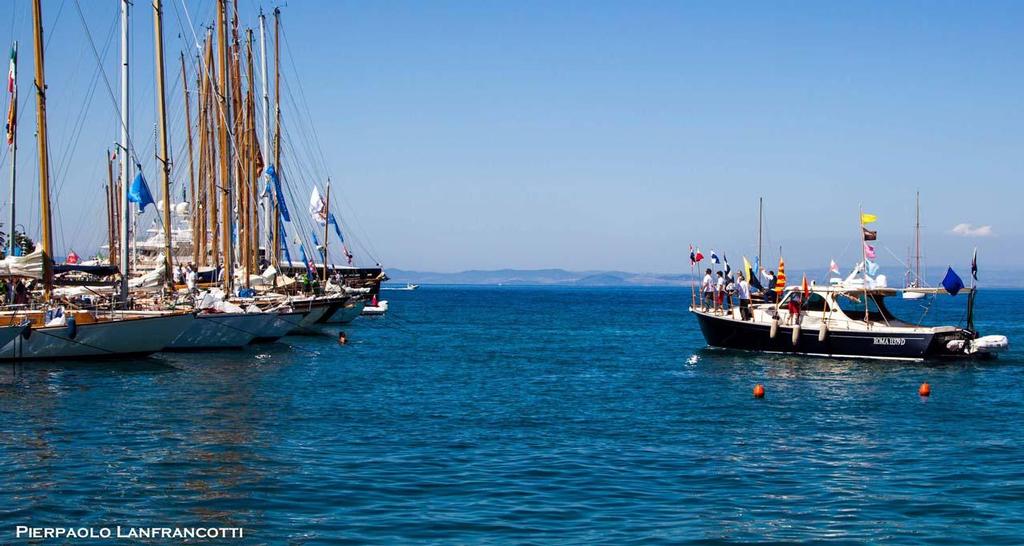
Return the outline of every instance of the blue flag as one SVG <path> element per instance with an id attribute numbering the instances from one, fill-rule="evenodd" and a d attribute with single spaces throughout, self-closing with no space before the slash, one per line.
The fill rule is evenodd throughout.
<path id="1" fill-rule="evenodd" d="M 333 213 L 329 213 L 328 223 L 333 224 L 335 229 L 335 233 L 341 242 L 345 242 L 341 232 L 339 224 L 336 219 Z"/>
<path id="2" fill-rule="evenodd" d="M 962 280 L 954 271 L 950 266 L 941 284 L 946 291 L 953 296 L 957 295 L 959 291 L 965 287 Z"/>
<path id="3" fill-rule="evenodd" d="M 278 204 L 280 215 L 285 222 L 290 222 L 290 217 L 283 194 L 279 178 L 273 165 L 268 165 L 265 170 L 266 175 L 270 178 L 273 183 Z"/>
<path id="4" fill-rule="evenodd" d="M 289 247 L 287 243 L 287 234 L 282 226 L 280 235 L 281 237 L 282 249 L 284 252 L 287 264 L 291 264 L 292 261 L 290 256 Z"/>
<path id="5" fill-rule="evenodd" d="M 130 186 L 128 193 L 128 201 L 137 204 L 141 212 L 144 212 L 146 206 L 155 202 L 141 171 L 141 169 Z"/>
<path id="6" fill-rule="evenodd" d="M 300 250 L 303 261 L 306 268 L 307 273 L 310 279 L 315 279 L 316 275 L 315 271 L 312 266 L 311 262 L 309 261 L 303 245 L 300 245 Z"/>
<path id="7" fill-rule="evenodd" d="M 879 267 L 877 263 L 870 260 L 866 260 L 867 274 L 872 277 L 877 276 L 879 271 Z"/>

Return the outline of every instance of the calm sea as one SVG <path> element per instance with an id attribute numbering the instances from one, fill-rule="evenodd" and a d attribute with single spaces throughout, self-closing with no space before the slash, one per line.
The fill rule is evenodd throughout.
<path id="1" fill-rule="evenodd" d="M 0 543 L 14 543 L 15 526 L 243 526 L 247 543 L 625 543 L 837 541 L 845 543 L 1024 544 L 1024 330 L 1024 291 L 991 291 L 980 294 L 978 325 L 986 332 L 1010 335 L 1012 351 L 995 363 L 906 364 L 765 356 L 708 350 L 686 309 L 688 289 L 567 289 L 426 287 L 414 292 L 388 292 L 390 316 L 345 325 L 351 344 L 339 347 L 333 337 L 293 337 L 243 352 L 165 355 L 114 364 L 0 366 Z M 961 321 L 964 295 L 928 312 L 928 319 Z M 755 383 L 766 385 L 766 399 L 751 398 Z M 918 398 L 918 385 L 930 382 L 932 397 Z M 913 302 L 900 308 L 906 315 L 924 312 Z"/>

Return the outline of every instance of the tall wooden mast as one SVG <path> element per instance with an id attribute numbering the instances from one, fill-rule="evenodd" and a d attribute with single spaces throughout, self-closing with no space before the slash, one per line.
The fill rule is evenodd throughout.
<path id="1" fill-rule="evenodd" d="M 165 98 L 163 30 L 162 25 L 162 0 L 153 0 L 154 33 L 155 45 L 156 81 L 158 98 L 159 146 L 159 155 L 157 159 L 159 164 L 160 170 L 163 201 L 162 213 L 164 228 L 164 263 L 166 270 L 166 283 L 169 293 L 173 293 L 175 289 L 173 274 L 174 267 L 172 250 L 173 227 L 171 220 L 170 169 L 170 163 L 167 138 L 167 122 Z"/>
<path id="2" fill-rule="evenodd" d="M 259 273 L 256 262 L 258 257 L 259 228 L 256 202 L 258 191 L 256 164 L 259 153 L 258 143 L 255 132 L 253 44 L 254 34 L 249 28 L 246 32 L 246 49 L 247 79 L 248 85 L 244 102 L 245 106 L 246 134 L 247 145 L 244 165 L 246 172 L 245 182 L 247 199 L 246 204 L 246 248 L 247 252 L 246 261 L 247 277 L 254 272 Z"/>
<path id="3" fill-rule="evenodd" d="M 52 265 L 53 255 L 51 215 L 50 209 L 48 145 L 46 114 L 46 89 L 44 63 L 44 53 L 42 19 L 40 0 L 33 0 L 34 42 L 35 66 L 35 79 L 37 110 L 37 119 L 40 197 L 42 232 L 42 239 L 41 243 L 43 255 L 44 279 L 44 300 L 49 301 L 52 290 Z"/>
<path id="4" fill-rule="evenodd" d="M 107 192 L 108 226 L 107 232 L 108 238 L 108 262 L 112 266 L 117 264 L 116 256 L 117 250 L 115 243 L 116 237 L 117 216 L 116 207 L 116 190 L 113 173 L 113 161 L 109 149 L 106 151 L 107 172 L 108 176 Z"/>
<path id="5" fill-rule="evenodd" d="M 217 22 L 219 67 L 218 86 L 218 96 L 220 107 L 215 116 L 218 128 L 220 164 L 220 189 L 221 235 L 223 267 L 222 271 L 224 291 L 228 294 L 233 294 L 233 264 L 232 225 L 231 211 L 232 207 L 231 192 L 231 157 L 228 132 L 232 122 L 228 76 L 228 55 L 229 45 L 227 41 L 226 0 L 217 0 Z"/>
<path id="6" fill-rule="evenodd" d="M 212 71 L 214 67 L 213 40 L 212 30 L 208 30 L 205 45 L 205 69 L 202 74 L 203 82 L 203 96 L 204 104 L 202 113 L 204 145 L 206 160 L 204 167 L 207 205 L 207 227 L 210 233 L 210 257 L 207 263 L 215 268 L 220 267 L 219 207 L 219 194 L 215 164 L 217 156 L 215 140 L 212 133 L 215 126 L 213 123 L 215 107 L 214 105 L 215 87 L 212 77 Z"/>
<path id="7" fill-rule="evenodd" d="M 190 95 L 184 53 L 180 54 L 182 83 L 184 95 L 185 115 L 189 162 L 189 171 L 188 169 L 190 188 L 189 198 L 190 204 L 190 226 L 192 234 L 192 264 L 199 264 L 198 255 L 199 251 L 197 242 L 198 222 L 198 203 L 195 173 L 191 109 L 190 102 Z"/>
<path id="8" fill-rule="evenodd" d="M 329 239 L 330 213 L 330 181 L 328 181 L 326 188 L 326 194 L 324 204 L 324 208 L 325 220 L 323 236 L 323 272 L 322 276 L 325 287 L 328 276 L 328 262 L 329 258 L 328 243 Z"/>

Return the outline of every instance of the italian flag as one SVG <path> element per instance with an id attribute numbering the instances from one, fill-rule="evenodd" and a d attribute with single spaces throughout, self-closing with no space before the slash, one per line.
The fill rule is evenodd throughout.
<path id="1" fill-rule="evenodd" d="M 10 102 L 6 125 L 7 144 L 13 144 L 16 122 L 17 99 L 16 76 L 17 52 L 16 42 L 11 48 L 8 78 L 8 91 L 10 95 Z"/>

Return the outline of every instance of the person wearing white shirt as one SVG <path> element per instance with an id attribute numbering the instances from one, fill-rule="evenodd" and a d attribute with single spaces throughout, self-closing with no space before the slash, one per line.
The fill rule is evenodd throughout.
<path id="1" fill-rule="evenodd" d="M 736 288 L 739 301 L 740 314 L 741 320 L 748 320 L 750 317 L 750 286 L 748 282 L 744 277 L 743 274 L 739 274 L 738 277 L 737 288 Z"/>
<path id="2" fill-rule="evenodd" d="M 187 288 L 190 293 L 194 293 L 196 286 L 197 277 L 197 273 L 194 267 L 190 264 L 187 268 L 185 277 Z"/>
<path id="3" fill-rule="evenodd" d="M 726 283 L 722 272 L 720 270 L 717 274 L 717 278 L 715 286 L 715 309 L 720 310 L 722 309 L 725 292 Z"/>
<path id="4" fill-rule="evenodd" d="M 712 270 L 708 267 L 701 283 L 702 305 L 702 310 L 707 310 L 710 303 L 713 307 L 715 286 L 712 276 Z"/>

